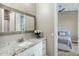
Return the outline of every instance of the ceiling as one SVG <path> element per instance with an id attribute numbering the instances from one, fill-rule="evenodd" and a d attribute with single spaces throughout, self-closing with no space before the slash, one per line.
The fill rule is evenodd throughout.
<path id="1" fill-rule="evenodd" d="M 60 8 L 59 6 L 62 6 L 62 8 L 65 8 L 64 11 L 73 11 L 78 10 L 78 3 L 58 3 L 57 6 L 58 11 Z"/>

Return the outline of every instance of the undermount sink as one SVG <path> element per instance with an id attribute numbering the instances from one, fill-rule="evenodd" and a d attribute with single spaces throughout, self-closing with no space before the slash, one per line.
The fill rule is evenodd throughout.
<path id="1" fill-rule="evenodd" d="M 18 45 L 22 47 L 28 46 L 32 44 L 33 44 L 33 42 L 27 41 L 23 42 Z"/>

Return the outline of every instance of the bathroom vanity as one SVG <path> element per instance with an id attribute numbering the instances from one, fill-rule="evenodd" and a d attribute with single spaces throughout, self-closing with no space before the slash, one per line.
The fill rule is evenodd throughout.
<path id="1" fill-rule="evenodd" d="M 46 54 L 46 38 L 42 38 L 38 39 L 34 38 L 32 39 L 26 40 L 23 42 L 18 43 L 15 45 L 14 43 L 11 47 L 11 44 L 10 46 L 6 46 L 5 48 L 0 49 L 0 56 L 45 56 Z"/>
<path id="2" fill-rule="evenodd" d="M 0 39 L 2 39 L 0 42 L 1 43 L 0 46 L 1 44 L 0 48 L 1 46 L 0 51 L 0 56 L 45 56 L 46 54 L 46 38 L 42 38 L 36 39 L 38 38 L 27 39 L 29 37 L 30 38 L 30 36 L 36 37 L 34 36 L 34 31 L 36 30 L 36 16 L 34 15 L 32 15 L 28 13 L 15 9 L 2 4 L 0 4 L 0 32 L 1 38 Z M 17 41 L 18 38 L 22 38 L 20 37 L 24 37 L 24 39 L 25 39 L 22 43 L 20 39 L 20 41 Z M 33 35 L 28 35 L 27 37 L 26 33 L 30 33 L 33 34 Z M 21 36 L 17 36 L 21 34 L 22 34 Z M 9 37 L 7 37 L 8 34 Z M 10 39 L 12 40 L 7 40 Z"/>
<path id="3" fill-rule="evenodd" d="M 17 56 L 45 56 L 46 54 L 46 39 L 45 38 L 42 38 L 38 39 L 30 39 L 29 41 L 33 42 L 34 43 L 27 47 L 29 48 L 26 48 L 26 47 L 21 50 L 24 50 L 14 55 Z"/>

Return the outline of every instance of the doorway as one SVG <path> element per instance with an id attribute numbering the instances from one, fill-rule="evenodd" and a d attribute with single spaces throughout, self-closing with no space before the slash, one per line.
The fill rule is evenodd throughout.
<path id="1" fill-rule="evenodd" d="M 59 3 L 57 4 L 58 18 L 58 55 L 61 56 L 70 56 L 79 55 L 79 53 L 77 53 L 78 49 L 78 4 L 76 3 Z"/>

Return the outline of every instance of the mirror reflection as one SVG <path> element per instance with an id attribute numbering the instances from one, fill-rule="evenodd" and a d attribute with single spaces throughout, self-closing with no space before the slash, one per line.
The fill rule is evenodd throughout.
<path id="1" fill-rule="evenodd" d="M 0 32 L 18 32 L 18 31 L 22 32 L 27 31 L 34 31 L 35 29 L 35 25 L 34 27 L 35 23 L 35 17 L 27 15 L 23 13 L 17 12 L 19 11 L 8 10 L 4 8 L 0 8 Z"/>

